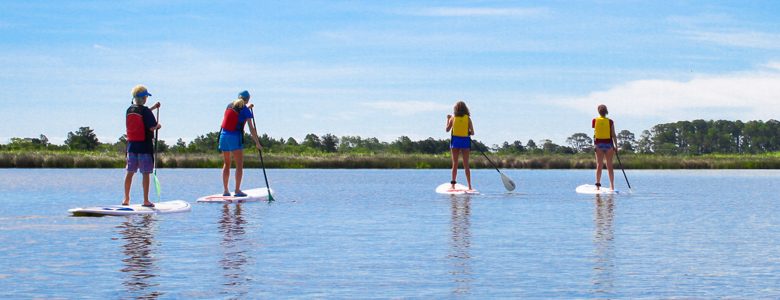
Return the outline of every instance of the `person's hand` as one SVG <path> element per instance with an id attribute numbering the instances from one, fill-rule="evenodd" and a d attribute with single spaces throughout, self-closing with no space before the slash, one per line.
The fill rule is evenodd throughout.
<path id="1" fill-rule="evenodd" d="M 448 114 L 447 116 L 447 120 L 448 120 L 453 117 L 452 116 L 452 115 Z"/>
<path id="2" fill-rule="evenodd" d="M 152 105 L 150 109 L 157 109 L 161 106 L 160 102 L 156 102 L 156 103 Z"/>
<path id="3" fill-rule="evenodd" d="M 162 127 L 160 123 L 159 122 L 156 126 L 156 130 L 157 128 L 158 130 L 162 128 L 160 127 Z"/>
<path id="4" fill-rule="evenodd" d="M 263 148 L 261 144 L 260 143 L 256 143 L 256 147 L 258 150 L 262 150 Z"/>
<path id="5" fill-rule="evenodd" d="M 246 106 L 251 109 L 255 106 L 253 105 L 255 104 L 251 103 Z"/>

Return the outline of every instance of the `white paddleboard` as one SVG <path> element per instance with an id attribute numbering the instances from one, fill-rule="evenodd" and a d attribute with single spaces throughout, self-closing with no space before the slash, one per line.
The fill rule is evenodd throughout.
<path id="1" fill-rule="evenodd" d="M 478 190 L 469 190 L 468 187 L 461 184 L 455 184 L 455 189 L 452 188 L 452 184 L 448 183 L 445 183 L 440 185 L 435 189 L 436 193 L 443 194 L 457 195 L 470 194 L 479 194 Z"/>
<path id="2" fill-rule="evenodd" d="M 268 201 L 269 197 L 269 190 L 272 197 L 274 193 L 272 189 L 262 188 L 254 188 L 256 189 L 244 190 L 243 192 L 248 195 L 244 197 L 228 196 L 224 196 L 221 194 L 217 194 L 201 197 L 197 199 L 197 202 L 220 203 L 236 203 L 249 202 L 264 201 Z"/>
<path id="3" fill-rule="evenodd" d="M 155 214 L 174 213 L 187 212 L 191 210 L 191 204 L 183 200 L 174 200 L 172 201 L 159 202 L 154 203 L 155 207 L 145 207 L 140 204 L 134 204 L 126 206 L 120 205 L 112 205 L 70 209 L 67 211 L 75 216 L 104 216 L 108 215 L 113 216 L 134 215 L 145 214 Z"/>
<path id="4" fill-rule="evenodd" d="M 576 193 L 583 194 L 620 194 L 620 190 L 612 190 L 611 191 L 609 187 L 606 187 L 602 186 L 599 190 L 595 185 L 588 184 L 584 184 L 579 186 L 576 188 Z"/>

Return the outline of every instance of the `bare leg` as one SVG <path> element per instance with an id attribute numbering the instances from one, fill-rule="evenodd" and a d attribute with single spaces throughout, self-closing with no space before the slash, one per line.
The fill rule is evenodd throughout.
<path id="1" fill-rule="evenodd" d="M 614 176 L 613 163 L 614 149 L 611 149 L 607 151 L 606 156 L 606 165 L 608 170 L 608 174 L 610 183 L 610 189 L 614 191 Z"/>
<path id="2" fill-rule="evenodd" d="M 241 191 L 240 187 L 241 185 L 243 174 L 243 150 L 235 150 L 234 152 L 233 150 L 233 155 L 236 162 L 235 179 L 236 184 L 235 189 L 235 193 L 240 193 Z"/>
<path id="3" fill-rule="evenodd" d="M 452 160 L 451 175 L 452 181 L 456 181 L 457 175 L 458 161 L 458 157 L 461 149 L 453 148 L 451 150 L 451 162 Z M 456 185 L 452 184 L 452 189 L 454 189 Z"/>
<path id="4" fill-rule="evenodd" d="M 599 184 L 601 179 L 603 164 L 604 152 L 603 152 L 597 148 L 595 152 L 596 154 L 596 161 L 597 165 L 596 170 L 596 183 Z M 597 185 L 597 190 L 600 189 L 599 185 L 598 187 Z"/>
<path id="5" fill-rule="evenodd" d="M 223 188 L 223 194 L 228 194 L 229 192 L 228 187 L 230 170 L 231 162 L 230 152 L 226 151 L 221 153 L 223 153 L 223 166 L 222 170 Z"/>
<path id="6" fill-rule="evenodd" d="M 470 149 L 462 149 L 463 162 L 465 173 L 467 179 L 468 185 L 469 190 L 473 189 L 472 188 L 470 172 L 469 159 Z"/>
<path id="7" fill-rule="evenodd" d="M 142 183 L 143 187 L 144 199 L 144 205 L 148 205 L 152 203 L 149 200 L 150 179 L 150 173 L 142 173 L 142 179 L 143 177 Z"/>
<path id="8" fill-rule="evenodd" d="M 132 172 L 127 172 L 125 179 L 124 186 L 124 199 L 122 203 L 124 205 L 129 205 L 130 197 L 129 193 L 130 193 L 131 186 L 134 173 Z"/>

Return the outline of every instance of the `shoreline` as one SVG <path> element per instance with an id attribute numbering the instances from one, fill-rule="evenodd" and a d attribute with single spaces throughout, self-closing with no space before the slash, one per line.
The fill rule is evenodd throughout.
<path id="1" fill-rule="evenodd" d="M 423 154 L 307 154 L 303 155 L 291 154 L 264 153 L 265 168 L 308 169 L 450 169 L 450 154 L 435 155 Z M 620 156 L 625 169 L 780 169 L 780 155 L 773 154 L 753 155 L 720 155 L 716 154 L 699 156 L 640 154 L 631 154 L 625 153 Z M 0 155 L 0 168 L 125 168 L 124 153 L 102 152 L 18 152 L 2 151 Z M 595 159 L 589 154 L 575 154 L 571 155 L 551 154 L 498 155 L 492 153 L 491 158 L 500 169 L 595 169 Z M 222 168 L 222 157 L 219 153 L 203 154 L 161 153 L 157 162 L 158 168 Z M 470 163 L 473 169 L 492 169 L 492 166 L 483 156 L 471 156 Z M 245 168 L 260 168 L 259 156 L 251 152 L 245 152 Z M 619 168 L 615 159 L 615 169 Z"/>

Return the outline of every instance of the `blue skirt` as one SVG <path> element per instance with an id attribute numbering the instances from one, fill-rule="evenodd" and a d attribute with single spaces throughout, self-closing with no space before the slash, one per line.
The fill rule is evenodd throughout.
<path id="1" fill-rule="evenodd" d="M 470 137 L 466 137 L 452 136 L 451 139 L 450 148 L 453 149 L 470 149 L 471 142 L 471 138 Z"/>
<path id="2" fill-rule="evenodd" d="M 234 134 L 227 133 L 224 131 L 220 134 L 219 145 L 219 150 L 223 152 L 231 152 L 237 150 L 243 150 L 243 137 L 240 133 Z"/>

